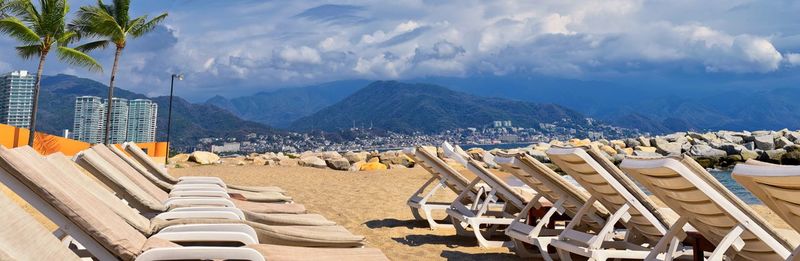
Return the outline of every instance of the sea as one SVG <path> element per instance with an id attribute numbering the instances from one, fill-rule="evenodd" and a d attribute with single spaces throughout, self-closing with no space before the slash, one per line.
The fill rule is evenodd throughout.
<path id="1" fill-rule="evenodd" d="M 726 187 L 734 194 L 748 204 L 762 204 L 762 202 L 751 193 L 740 185 L 734 180 L 731 177 L 731 172 L 728 170 L 720 170 L 712 169 L 708 172 L 713 175 L 718 181 Z M 495 148 L 506 149 L 525 147 L 532 143 L 506 143 L 504 144 L 490 144 L 484 145 L 464 144 L 460 145 L 462 148 L 467 149 L 476 147 L 486 150 L 490 150 Z"/>

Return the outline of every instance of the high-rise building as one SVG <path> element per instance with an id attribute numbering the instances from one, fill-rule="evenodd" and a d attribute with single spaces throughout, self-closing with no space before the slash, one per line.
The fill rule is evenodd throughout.
<path id="1" fill-rule="evenodd" d="M 156 129 L 157 108 L 157 104 L 148 99 L 135 99 L 128 102 L 128 118 L 127 141 L 136 142 L 151 142 L 155 141 Z"/>
<path id="2" fill-rule="evenodd" d="M 105 127 L 105 106 L 101 98 L 92 96 L 82 96 L 76 98 L 75 107 L 74 122 L 72 134 L 72 138 L 90 143 L 99 143 L 103 142 Z"/>
<path id="3" fill-rule="evenodd" d="M 157 109 L 157 104 L 149 100 L 143 99 L 137 99 L 129 101 L 122 98 L 113 98 L 112 102 L 110 140 L 111 143 L 119 144 L 127 141 L 138 142 L 155 142 Z M 86 142 L 93 143 L 99 143 L 104 141 L 107 101 L 99 97 L 89 96 L 83 96 L 76 98 L 74 127 L 72 134 L 72 138 Z"/>
<path id="4" fill-rule="evenodd" d="M 30 128 L 31 114 L 33 107 L 33 93 L 35 82 L 35 75 L 23 70 L 19 71 L 14 71 L 0 76 L 0 123 L 6 124 L 22 128 Z"/>
<path id="5" fill-rule="evenodd" d="M 110 143 L 116 144 L 125 142 L 128 136 L 127 132 L 128 128 L 128 100 L 121 98 L 113 98 L 112 102 L 111 113 Z"/>

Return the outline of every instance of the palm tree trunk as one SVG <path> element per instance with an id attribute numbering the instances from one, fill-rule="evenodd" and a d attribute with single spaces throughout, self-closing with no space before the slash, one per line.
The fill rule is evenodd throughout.
<path id="1" fill-rule="evenodd" d="M 39 93 L 44 64 L 47 53 L 47 51 L 40 53 L 40 58 L 36 76 L 36 80 L 33 92 L 32 110 L 30 118 L 30 122 L 29 131 L 30 129 L 28 145 L 33 147 L 36 128 L 36 121 L 38 109 L 38 103 Z"/>
<path id="2" fill-rule="evenodd" d="M 111 73 L 108 95 L 107 110 L 106 114 L 105 135 L 105 144 L 108 145 L 110 144 L 111 126 L 112 104 L 114 88 L 115 76 L 117 71 L 119 58 L 120 58 L 123 47 L 117 46 L 115 54 L 115 57 Z"/>

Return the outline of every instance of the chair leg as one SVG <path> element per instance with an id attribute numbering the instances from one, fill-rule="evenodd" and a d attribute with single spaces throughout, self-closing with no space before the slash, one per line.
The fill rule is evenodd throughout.
<path id="1" fill-rule="evenodd" d="M 423 208 L 423 211 L 426 219 L 429 224 L 431 230 L 439 229 L 444 228 L 451 228 L 453 227 L 448 224 L 441 224 L 437 222 L 434 218 L 432 214 L 432 209 L 428 208 Z M 449 216 L 445 218 L 449 218 Z"/>
<path id="2" fill-rule="evenodd" d="M 454 217 L 450 217 L 451 221 L 453 225 L 456 230 L 456 234 L 460 236 L 472 236 L 472 234 L 467 231 L 467 224 L 462 222 L 458 219 Z"/>
<path id="3" fill-rule="evenodd" d="M 572 261 L 571 254 L 570 252 L 564 250 L 558 249 L 557 248 L 557 252 L 561 261 Z"/>
<path id="4" fill-rule="evenodd" d="M 417 220 L 421 221 L 422 220 L 426 220 L 420 215 L 419 210 L 419 209 L 412 207 L 410 207 L 411 212 L 413 217 Z"/>
<path id="5" fill-rule="evenodd" d="M 495 248 L 509 246 L 509 242 L 503 241 L 496 241 L 488 240 L 484 235 L 480 228 L 480 223 L 471 222 L 469 223 L 475 237 L 478 241 L 480 247 L 483 248 Z"/>

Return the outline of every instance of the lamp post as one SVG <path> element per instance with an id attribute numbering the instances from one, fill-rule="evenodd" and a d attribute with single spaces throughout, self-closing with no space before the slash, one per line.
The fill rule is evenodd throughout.
<path id="1" fill-rule="evenodd" d="M 178 79 L 179 81 L 183 80 L 183 75 L 184 74 L 181 73 L 177 74 L 172 74 L 171 77 L 170 93 L 169 100 L 168 118 L 167 135 L 167 153 L 165 157 L 165 165 L 169 164 L 168 163 L 170 148 L 170 140 L 171 122 L 172 102 L 173 98 L 174 84 L 175 79 Z"/>

